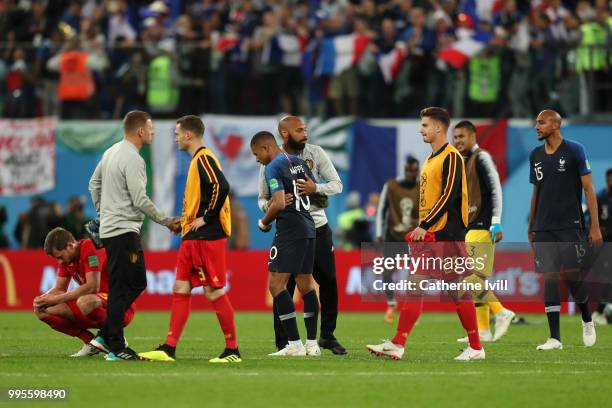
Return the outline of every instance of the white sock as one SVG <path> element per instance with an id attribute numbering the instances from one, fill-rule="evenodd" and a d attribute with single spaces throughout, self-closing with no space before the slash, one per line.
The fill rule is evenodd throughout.
<path id="1" fill-rule="evenodd" d="M 298 347 L 298 348 L 302 346 L 302 344 L 301 340 L 297 340 L 295 341 L 289 341 L 289 344 L 294 347 Z"/>
<path id="2" fill-rule="evenodd" d="M 309 347 L 315 346 L 317 345 L 317 341 L 316 339 L 314 340 L 307 339 L 306 342 L 306 346 Z"/>

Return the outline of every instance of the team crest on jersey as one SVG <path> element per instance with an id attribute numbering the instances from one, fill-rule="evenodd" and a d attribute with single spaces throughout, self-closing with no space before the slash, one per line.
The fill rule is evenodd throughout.
<path id="1" fill-rule="evenodd" d="M 565 172 L 566 170 L 565 166 L 566 162 L 565 158 L 563 157 L 562 156 L 559 160 L 559 166 L 558 171 L 561 172 Z"/>
<path id="2" fill-rule="evenodd" d="M 130 262 L 134 264 L 137 262 L 138 258 L 138 254 L 136 253 L 131 253 L 129 254 Z"/>
<path id="3" fill-rule="evenodd" d="M 314 165 L 313 161 L 310 159 L 306 159 L 305 161 L 308 168 L 311 170 L 313 169 Z"/>

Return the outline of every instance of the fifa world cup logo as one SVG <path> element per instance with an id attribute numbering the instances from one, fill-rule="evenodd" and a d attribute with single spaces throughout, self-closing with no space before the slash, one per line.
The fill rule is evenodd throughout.
<path id="1" fill-rule="evenodd" d="M 7 306 L 12 307 L 18 306 L 19 302 L 17 295 L 16 287 L 12 267 L 8 259 L 4 254 L 0 254 L 0 266 L 3 272 L 5 283 L 6 298 L 6 302 Z"/>

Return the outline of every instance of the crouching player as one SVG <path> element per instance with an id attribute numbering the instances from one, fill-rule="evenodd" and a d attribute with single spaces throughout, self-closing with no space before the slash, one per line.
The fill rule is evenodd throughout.
<path id="1" fill-rule="evenodd" d="M 83 357 L 95 355 L 101 351 L 89 343 L 95 336 L 87 329 L 96 328 L 101 328 L 106 319 L 106 305 L 108 290 L 108 270 L 106 253 L 104 249 L 97 249 L 91 239 L 84 239 L 77 241 L 70 232 L 62 228 L 56 228 L 49 232 L 45 240 L 44 249 L 46 254 L 58 260 L 59 264 L 57 278 L 54 287 L 45 293 L 35 298 L 33 303 L 35 316 L 55 330 L 73 337 L 77 337 L 83 341 L 83 347 L 70 357 Z M 132 321 L 134 314 L 133 304 L 124 315 L 124 327 Z M 70 279 L 74 280 L 79 286 L 73 290 L 68 290 Z"/>

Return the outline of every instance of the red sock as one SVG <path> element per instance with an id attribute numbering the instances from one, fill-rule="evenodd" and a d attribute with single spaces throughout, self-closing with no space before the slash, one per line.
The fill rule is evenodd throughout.
<path id="1" fill-rule="evenodd" d="M 181 336 L 190 313 L 190 307 L 191 293 L 173 293 L 171 315 L 168 335 L 165 342 L 165 343 L 175 348 Z"/>
<path id="2" fill-rule="evenodd" d="M 418 298 L 404 303 L 400 313 L 396 334 L 392 341 L 395 344 L 404 347 L 408 336 L 419 317 L 422 311 L 422 299 Z"/>
<path id="3" fill-rule="evenodd" d="M 77 323 L 63 317 L 55 315 L 47 314 L 40 319 L 47 324 L 52 328 L 57 331 L 71 336 L 80 338 L 84 343 L 88 343 L 95 337 L 92 333 L 87 330 L 78 327 Z"/>
<path id="4" fill-rule="evenodd" d="M 219 321 L 221 329 L 224 334 L 226 344 L 226 348 L 233 349 L 237 349 L 237 344 L 236 331 L 234 319 L 234 311 L 231 303 L 226 294 L 225 294 L 212 301 L 212 303 Z"/>
<path id="5" fill-rule="evenodd" d="M 87 315 L 84 314 L 76 304 L 76 302 L 68 302 L 68 306 L 72 312 L 74 317 L 74 322 L 75 326 L 83 329 L 96 328 L 100 328 L 103 326 L 106 316 L 106 311 L 101 308 L 95 309 Z M 103 312 L 103 319 L 100 319 L 100 310 L 104 311 Z"/>
<path id="6" fill-rule="evenodd" d="M 477 350 L 482 349 L 479 336 L 475 307 L 473 302 L 471 300 L 467 301 L 462 301 L 456 302 L 456 310 L 462 325 L 467 333 L 470 347 Z"/>

